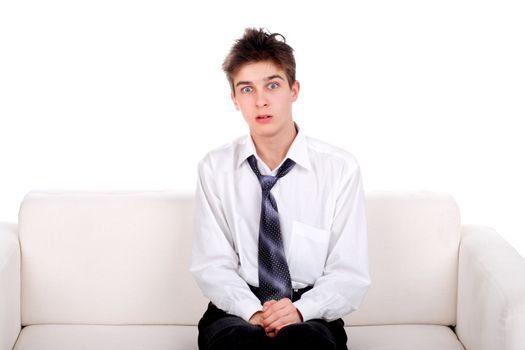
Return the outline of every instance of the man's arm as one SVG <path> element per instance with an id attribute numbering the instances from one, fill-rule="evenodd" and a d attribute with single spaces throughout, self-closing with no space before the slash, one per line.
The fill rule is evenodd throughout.
<path id="1" fill-rule="evenodd" d="M 198 166 L 198 181 L 196 193 L 196 202 L 192 256 L 192 260 L 190 269 L 203 293 L 210 300 L 218 307 L 226 312 L 240 317 L 248 321 L 253 314 L 262 309 L 259 299 L 252 293 L 247 284 L 238 273 L 239 259 L 233 247 L 233 242 L 215 186 L 213 174 L 205 158 Z"/>
<path id="2" fill-rule="evenodd" d="M 300 300 L 294 303 L 302 315 L 304 321 L 316 318 L 322 318 L 329 321 L 337 319 L 357 309 L 370 285 L 370 278 L 368 268 L 368 243 L 364 192 L 362 186 L 362 180 L 359 166 L 356 162 L 352 167 L 343 169 L 341 185 L 339 189 L 331 231 L 329 251 L 323 274 L 315 283 L 313 288 L 302 296 Z"/>

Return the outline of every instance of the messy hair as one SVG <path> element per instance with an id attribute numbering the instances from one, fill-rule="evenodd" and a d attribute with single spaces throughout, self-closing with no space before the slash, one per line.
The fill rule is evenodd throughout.
<path id="1" fill-rule="evenodd" d="M 226 74 L 232 90 L 234 93 L 233 77 L 238 70 L 245 64 L 263 61 L 270 61 L 285 71 L 290 89 L 295 81 L 295 76 L 296 66 L 292 48 L 287 44 L 284 36 L 278 33 L 270 33 L 263 29 L 246 28 L 243 37 L 237 40 L 226 57 L 221 67 Z M 279 41 L 278 37 L 282 38 Z"/>

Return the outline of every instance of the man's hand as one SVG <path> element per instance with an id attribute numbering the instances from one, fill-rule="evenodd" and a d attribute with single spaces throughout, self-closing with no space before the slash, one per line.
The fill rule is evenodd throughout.
<path id="1" fill-rule="evenodd" d="M 290 299 L 285 298 L 278 301 L 272 300 L 266 302 L 263 306 L 263 310 L 261 314 L 261 323 L 266 333 L 270 337 L 275 337 L 282 328 L 288 325 L 296 323 L 300 323 L 303 321 L 300 313 Z M 258 311 L 252 318 L 259 313 Z"/>
<path id="2" fill-rule="evenodd" d="M 257 312 L 253 314 L 249 320 L 249 324 L 250 322 L 253 326 L 254 325 L 260 326 L 264 328 L 264 326 L 262 320 L 262 311 L 257 311 Z"/>

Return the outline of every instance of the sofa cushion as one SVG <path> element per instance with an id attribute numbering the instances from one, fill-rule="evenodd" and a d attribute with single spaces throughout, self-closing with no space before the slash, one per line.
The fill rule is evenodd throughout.
<path id="1" fill-rule="evenodd" d="M 162 192 L 84 193 L 59 193 L 31 192 L 23 200 L 19 215 L 19 231 L 22 256 L 22 324 L 65 324 L 69 323 L 100 324 L 196 324 L 206 308 L 206 302 L 188 270 L 190 260 L 193 213 L 193 201 L 191 197 L 183 198 L 169 191 Z"/>
<path id="2" fill-rule="evenodd" d="M 152 325 L 113 325 L 31 325 L 23 328 L 14 350 L 71 350 L 75 349 L 90 350 L 188 350 L 197 349 L 197 336 L 198 332 L 196 326 Z"/>
<path id="3" fill-rule="evenodd" d="M 73 349 L 98 350 L 197 350 L 197 326 L 180 326 L 154 325 L 142 326 L 136 325 L 122 326 L 100 325 L 34 325 L 23 328 L 14 350 L 69 350 Z M 346 330 L 349 337 L 349 347 L 353 350 L 377 350 L 381 349 L 396 350 L 465 350 L 449 327 L 428 325 L 394 325 L 392 326 L 369 326 L 347 327 Z"/>
<path id="4" fill-rule="evenodd" d="M 450 195 L 432 192 L 373 192 L 366 195 L 369 242 L 369 264 L 372 283 L 359 310 L 345 318 L 346 325 L 411 324 L 428 324 L 455 325 L 456 319 L 457 280 L 460 226 L 459 210 L 456 203 Z"/>
<path id="5" fill-rule="evenodd" d="M 380 326 L 355 326 L 346 328 L 349 339 L 348 345 L 351 350 L 464 350 L 464 348 L 454 333 L 449 327 L 434 325 L 382 325 Z"/>

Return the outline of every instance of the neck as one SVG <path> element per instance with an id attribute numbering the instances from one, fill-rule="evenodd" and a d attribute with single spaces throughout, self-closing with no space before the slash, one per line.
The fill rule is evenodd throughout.
<path id="1" fill-rule="evenodd" d="M 273 171 L 284 159 L 297 134 L 294 122 L 290 121 L 289 127 L 283 129 L 281 133 L 269 136 L 262 136 L 251 133 L 251 136 L 254 142 L 257 154 L 268 166 Z"/>

